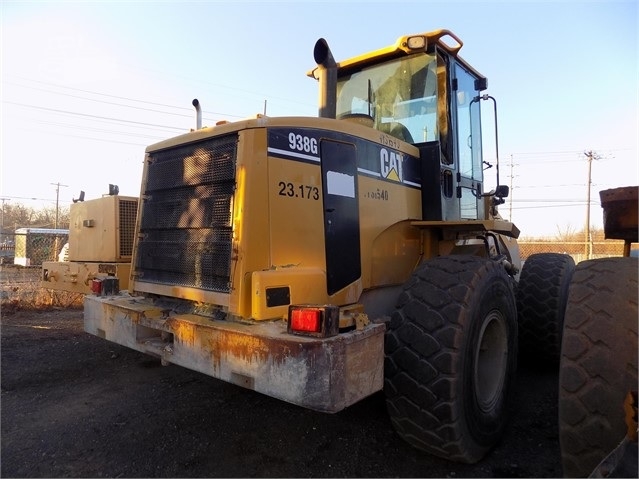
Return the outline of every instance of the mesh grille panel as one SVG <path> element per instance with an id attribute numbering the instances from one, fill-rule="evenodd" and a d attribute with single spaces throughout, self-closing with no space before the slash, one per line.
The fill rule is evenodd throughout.
<path id="1" fill-rule="evenodd" d="M 120 199 L 119 204 L 119 250 L 119 257 L 131 257 L 132 254 L 136 219 L 138 202 L 131 200 L 124 200 Z"/>
<path id="2" fill-rule="evenodd" d="M 211 140 L 201 143 L 179 147 L 171 150 L 159 152 L 152 155 L 150 160 L 149 173 L 147 180 L 147 191 L 151 192 L 156 190 L 177 188 L 189 185 L 199 185 L 212 184 L 235 179 L 236 136 Z"/>
<path id="3" fill-rule="evenodd" d="M 231 211 L 230 207 L 232 203 L 234 184 L 225 183 L 223 184 L 181 188 L 176 190 L 162 191 L 155 194 L 151 194 L 145 203 L 145 209 L 142 224 L 142 229 L 167 228 L 208 228 L 216 226 L 225 227 L 231 227 Z"/>
<path id="4" fill-rule="evenodd" d="M 139 247 L 137 264 L 139 272 L 143 272 L 140 279 L 146 282 L 193 287 L 223 292 L 229 291 L 229 264 L 231 249 L 231 232 L 217 231 L 206 229 L 196 230 L 166 231 L 154 231 L 149 233 Z"/>
<path id="5" fill-rule="evenodd" d="M 144 282 L 200 288 L 225 293 L 230 291 L 230 266 L 232 235 L 232 212 L 235 183 L 235 164 L 237 149 L 237 135 L 232 135 L 154 153 L 148 160 L 146 189 L 142 200 L 141 237 L 136 259 L 136 272 Z"/>

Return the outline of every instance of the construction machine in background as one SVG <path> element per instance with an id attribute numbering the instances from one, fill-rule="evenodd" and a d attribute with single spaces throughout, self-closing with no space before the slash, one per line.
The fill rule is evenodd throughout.
<path id="1" fill-rule="evenodd" d="M 482 152 L 481 101 L 492 101 L 496 119 L 496 101 L 484 92 L 488 80 L 459 56 L 462 41 L 448 29 L 398 38 L 396 44 L 337 63 L 323 38 L 313 49 L 317 67 L 308 74 L 320 82 L 319 118 L 263 116 L 202 128 L 200 104 L 196 99 L 197 129 L 146 148 L 128 292 L 85 296 L 84 330 L 105 339 L 159 357 L 163 363 L 180 365 L 300 406 L 328 413 L 337 412 L 378 391 L 384 390 L 390 418 L 398 434 L 413 446 L 441 457 L 462 462 L 478 462 L 499 440 L 506 424 L 518 356 L 518 306 L 536 295 L 515 293 L 521 271 L 517 227 L 497 212 L 509 188 L 500 184 L 497 153 L 495 189 L 487 190 Z M 555 297 L 546 305 L 555 330 L 563 319 L 565 288 L 574 268 L 562 256 L 539 260 L 551 271 L 526 287 Z"/>
<path id="2" fill-rule="evenodd" d="M 68 243 L 64 245 L 58 261 L 46 261 L 42 263 L 42 272 L 41 287 L 48 289 L 88 294 L 93 293 L 101 293 L 104 289 L 117 292 L 128 288 L 138 202 L 137 197 L 129 197 L 113 194 L 90 200 L 73 202 L 70 207 L 70 225 L 68 233 Z"/>
<path id="3" fill-rule="evenodd" d="M 638 241 L 638 186 L 616 188 L 600 191 L 600 197 L 603 214 L 605 239 L 624 239 L 624 256 L 582 261 L 577 265 L 570 286 L 565 315 L 559 379 L 559 433 L 564 477 L 622 478 L 637 478 L 637 436 L 638 344 L 637 333 L 639 313 L 638 308 L 639 285 L 638 281 L 639 259 L 630 257 L 630 245 Z"/>

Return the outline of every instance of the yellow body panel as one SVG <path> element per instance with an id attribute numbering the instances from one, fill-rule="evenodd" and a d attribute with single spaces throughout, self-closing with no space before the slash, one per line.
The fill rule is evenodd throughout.
<path id="1" fill-rule="evenodd" d="M 317 220 L 322 218 L 322 190 L 319 166 L 277 158 L 269 158 L 268 181 L 270 188 L 268 210 L 270 227 L 267 231 L 271 245 L 270 260 L 273 267 L 292 265 L 305 268 L 314 267 L 323 267 L 325 262 L 323 225 Z M 278 195 L 281 190 L 292 195 Z"/>
<path id="2" fill-rule="evenodd" d="M 401 184 L 396 174 L 388 176 L 391 180 L 358 175 L 357 182 L 360 222 L 361 278 L 330 296 L 326 290 L 326 266 L 321 164 L 286 159 L 268 153 L 268 128 L 303 128 L 315 132 L 353 136 L 405 155 L 418 156 L 416 148 L 389 135 L 352 122 L 320 118 L 285 117 L 281 118 L 258 117 L 254 119 L 202 129 L 150 147 L 147 152 L 166 149 L 178 144 L 205 140 L 209 137 L 226 135 L 238 132 L 236 179 L 232 216 L 233 237 L 231 263 L 232 287 L 229 295 L 178 286 L 146 283 L 144 278 L 134 278 L 133 290 L 215 304 L 237 317 L 261 320 L 285 317 L 287 309 L 280 306 L 271 309 L 265 305 L 266 287 L 289 286 L 292 297 L 300 301 L 343 305 L 356 303 L 364 289 L 404 283 L 420 259 L 422 252 L 419 229 L 410 225 L 410 221 L 421 218 L 421 197 L 418 189 Z"/>
<path id="3" fill-rule="evenodd" d="M 119 262 L 130 261 L 134 234 L 135 218 L 138 199 L 134 197 L 107 196 L 97 199 L 74 203 L 70 208 L 69 249 L 68 261 L 89 262 Z M 123 227 L 129 231 L 122 231 Z"/>
<path id="4" fill-rule="evenodd" d="M 252 308 L 251 317 L 255 319 L 278 318 L 285 318 L 288 311 L 288 304 L 271 307 L 267 306 L 268 288 L 289 287 L 291 292 L 289 303 L 294 304 L 306 303 L 315 304 L 325 303 L 326 299 L 325 291 L 326 279 L 325 272 L 319 268 L 284 267 L 277 269 L 253 272 L 251 276 L 252 294 Z"/>
<path id="5" fill-rule="evenodd" d="M 268 240 L 268 184 L 262 180 L 267 176 L 266 140 L 262 129 L 244 131 L 239 137 L 235 201 L 232 216 L 234 237 L 232 250 L 231 269 L 234 280 L 230 298 L 229 311 L 242 317 L 249 317 L 251 310 L 251 273 L 256 270 L 265 268 L 269 263 Z"/>

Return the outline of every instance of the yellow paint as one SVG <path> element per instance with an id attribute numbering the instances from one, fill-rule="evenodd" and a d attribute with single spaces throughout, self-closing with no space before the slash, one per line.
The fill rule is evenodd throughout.
<path id="1" fill-rule="evenodd" d="M 70 207 L 69 246 L 68 257 L 69 261 L 84 262 L 130 262 L 138 201 L 137 197 L 111 196 L 106 196 L 96 199 L 73 203 Z M 123 245 L 120 235 L 122 227 L 131 232 L 130 237 L 126 237 Z"/>

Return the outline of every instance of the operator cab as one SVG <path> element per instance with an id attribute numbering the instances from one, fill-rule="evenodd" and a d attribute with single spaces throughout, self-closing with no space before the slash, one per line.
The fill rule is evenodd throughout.
<path id="1" fill-rule="evenodd" d="M 462 41 L 446 29 L 424 34 L 402 37 L 392 46 L 336 64 L 324 40 L 320 39 L 314 51 L 318 67 L 310 74 L 320 80 L 320 116 L 356 121 L 414 145 L 419 149 L 422 167 L 422 215 L 424 220 L 484 219 L 486 215 L 483 197 L 483 174 L 481 112 L 480 105 L 481 93 L 487 86 L 487 80 L 457 55 L 462 46 Z M 503 188 L 498 188 L 500 195 L 507 194 Z"/>

